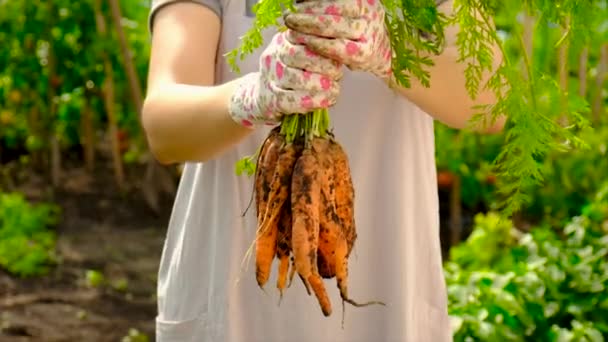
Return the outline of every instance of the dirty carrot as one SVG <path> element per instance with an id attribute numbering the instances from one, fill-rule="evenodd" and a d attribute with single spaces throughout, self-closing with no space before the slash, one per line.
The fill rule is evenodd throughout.
<path id="1" fill-rule="evenodd" d="M 267 205 L 268 195 L 270 184 L 275 169 L 278 156 L 281 147 L 284 142 L 284 138 L 279 134 L 278 130 L 272 130 L 271 132 L 262 145 L 256 166 L 254 182 L 254 188 L 256 207 L 256 214 L 259 220 L 260 213 L 265 213 Z"/>
<path id="2" fill-rule="evenodd" d="M 288 200 L 283 206 L 278 228 L 277 249 L 277 253 L 276 255 L 279 260 L 277 287 L 280 293 L 281 299 L 286 286 L 289 268 L 291 248 L 291 229 L 292 225 L 291 214 L 291 204 Z"/>
<path id="3" fill-rule="evenodd" d="M 263 287 L 270 275 L 271 266 L 276 253 L 278 229 L 281 209 L 289 196 L 289 187 L 296 158 L 296 149 L 294 143 L 288 143 L 283 145 L 278 158 L 268 196 L 268 201 L 265 213 L 257 232 L 256 241 L 256 278 L 259 286 Z"/>
<path id="4" fill-rule="evenodd" d="M 330 139 L 329 148 L 329 154 L 333 162 L 336 183 L 335 196 L 336 213 L 341 223 L 343 232 L 346 237 L 348 248 L 346 256 L 350 255 L 353 246 L 357 237 L 355 219 L 354 213 L 355 209 L 355 194 L 348 158 L 342 146 L 334 139 Z"/>
<path id="5" fill-rule="evenodd" d="M 317 262 L 317 253 L 319 229 L 320 184 L 319 179 L 320 175 L 318 162 L 311 149 L 307 148 L 298 159 L 293 172 L 291 193 L 292 213 L 292 247 L 295 259 L 296 270 L 304 280 L 308 283 L 315 294 L 321 307 L 322 312 L 326 317 L 331 314 L 331 304 L 321 278 L 318 273 Z"/>

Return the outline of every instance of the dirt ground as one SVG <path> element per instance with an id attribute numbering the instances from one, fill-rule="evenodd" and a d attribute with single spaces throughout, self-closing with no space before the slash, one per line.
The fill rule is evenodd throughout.
<path id="1" fill-rule="evenodd" d="M 57 253 L 60 263 L 46 276 L 28 279 L 18 279 L 0 271 L 0 342 L 47 341 L 51 342 L 68 341 L 120 342 L 133 328 L 147 336 L 149 341 L 154 341 L 154 320 L 156 312 L 155 289 L 158 264 L 171 205 L 170 199 L 166 199 L 162 206 L 163 213 L 156 215 L 146 207 L 140 197 L 132 195 L 117 195 L 101 180 L 95 183 L 83 172 L 75 171 L 65 176 L 64 189 L 55 193 L 56 202 L 63 208 L 62 221 L 57 228 Z M 87 285 L 86 276 L 88 270 L 103 272 L 104 283 L 100 286 L 92 287 Z M 22 191 L 34 198 L 44 185 L 30 185 Z M 126 341 L 147 341 L 144 339 L 127 339 Z"/>
<path id="2" fill-rule="evenodd" d="M 28 279 L 20 279 L 12 277 L 0 270 L 0 342 L 24 342 L 29 341 L 60 342 L 137 342 L 154 341 L 154 320 L 156 313 L 156 274 L 172 203 L 172 196 L 166 196 L 161 203 L 162 213 L 154 214 L 145 204 L 139 191 L 126 195 L 119 195 L 114 185 L 111 168 L 97 173 L 94 178 L 81 169 L 76 168 L 70 171 L 65 171 L 61 189 L 54 192 L 53 200 L 62 207 L 62 220 L 57 227 L 57 254 L 60 261 L 47 276 Z M 48 192 L 47 183 L 43 179 L 31 178 L 17 189 L 33 200 L 44 199 Z M 449 246 L 449 230 L 448 193 L 440 192 L 441 204 L 442 246 L 445 254 Z M 88 286 L 86 279 L 88 270 L 100 271 L 104 277 L 104 283 L 97 287 Z M 148 339 L 124 339 L 134 329 L 144 335 Z M 467 226 L 471 225 L 472 214 L 464 212 L 463 223 Z M 132 170 L 129 179 L 141 179 L 141 175 L 135 174 Z"/>

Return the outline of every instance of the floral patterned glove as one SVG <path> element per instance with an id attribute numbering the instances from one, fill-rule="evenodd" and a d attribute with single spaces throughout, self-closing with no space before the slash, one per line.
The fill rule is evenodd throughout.
<path id="1" fill-rule="evenodd" d="M 230 114 L 235 121 L 247 127 L 253 128 L 259 125 L 276 125 L 283 115 L 306 113 L 319 108 L 327 108 L 335 103 L 340 90 L 338 81 L 342 76 L 341 65 L 334 60 L 320 56 L 303 45 L 292 44 L 284 37 L 290 32 L 288 30 L 276 34 L 261 55 L 259 62 L 259 71 L 248 74 L 242 78 L 230 100 L 229 107 Z"/>
<path id="2" fill-rule="evenodd" d="M 384 80 L 389 80 L 392 73 L 391 69 L 392 55 L 389 37 L 384 22 L 385 12 L 380 0 L 309 0 L 295 5 L 297 12 L 285 14 L 284 22 L 292 31 L 287 38 L 292 42 L 302 43 L 321 55 L 332 58 L 354 70 L 370 72 Z"/>

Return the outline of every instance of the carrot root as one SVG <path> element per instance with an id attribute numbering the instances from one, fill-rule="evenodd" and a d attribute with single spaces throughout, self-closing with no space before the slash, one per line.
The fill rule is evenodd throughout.
<path id="1" fill-rule="evenodd" d="M 317 298 L 324 316 L 329 316 L 332 312 L 331 304 L 323 283 L 321 277 L 316 274 L 312 274 L 307 278 Z"/>
<path id="2" fill-rule="evenodd" d="M 277 163 L 270 188 L 265 215 L 259 228 L 256 240 L 256 278 L 260 287 L 263 287 L 270 275 L 270 271 L 272 263 L 277 251 L 277 241 L 280 215 L 284 204 L 289 196 L 289 187 L 294 165 L 296 158 L 296 147 L 292 144 L 288 144 L 283 146 L 278 158 Z"/>

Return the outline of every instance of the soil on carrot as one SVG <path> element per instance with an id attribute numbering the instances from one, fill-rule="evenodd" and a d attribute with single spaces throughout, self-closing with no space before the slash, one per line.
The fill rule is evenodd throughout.
<path id="1" fill-rule="evenodd" d="M 123 196 L 114 190 L 111 170 L 104 170 L 104 174 L 91 177 L 85 170 L 65 171 L 62 189 L 54 191 L 54 202 L 62 207 L 62 220 L 56 228 L 57 236 L 56 250 L 59 261 L 46 276 L 24 279 L 11 276 L 0 269 L 0 342 L 37 341 L 72 341 L 119 342 L 136 331 L 147 336 L 147 341 L 154 341 L 154 321 L 156 314 L 156 274 L 172 203 L 171 198 L 163 198 L 162 213 L 156 214 L 147 207 L 137 191 Z M 16 189 L 25 193 L 29 198 L 40 199 L 45 197 L 44 180 L 28 177 L 34 179 Z M 103 275 L 99 286 L 92 286 L 91 270 Z M 127 341 L 146 341 L 143 339 L 131 339 Z"/>

